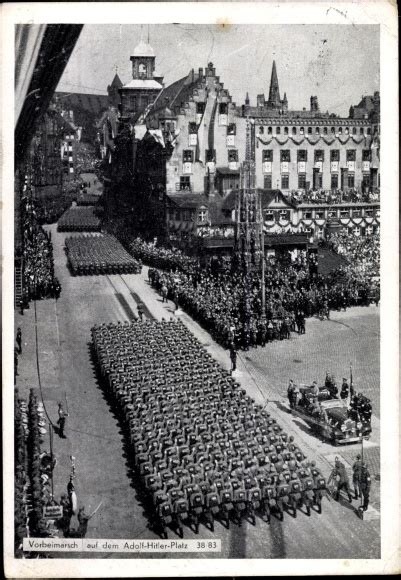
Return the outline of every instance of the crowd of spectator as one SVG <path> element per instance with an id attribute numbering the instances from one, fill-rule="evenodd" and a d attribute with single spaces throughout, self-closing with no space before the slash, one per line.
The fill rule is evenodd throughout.
<path id="1" fill-rule="evenodd" d="M 380 274 L 380 235 L 376 234 L 371 236 L 362 237 L 358 237 L 350 233 L 345 229 L 331 235 L 328 241 L 329 246 L 337 253 L 347 259 L 355 276 L 366 279 L 378 278 Z"/>
<path id="2" fill-rule="evenodd" d="M 153 269 L 149 271 L 150 283 L 164 296 L 171 299 L 198 320 L 214 337 L 217 341 L 227 348 L 233 346 L 247 350 L 252 346 L 263 345 L 273 340 L 289 338 L 291 332 L 305 333 L 305 318 L 315 315 L 328 317 L 330 310 L 345 309 L 350 306 L 368 304 L 369 300 L 369 285 L 362 280 L 355 278 L 342 268 L 326 277 L 322 277 L 315 272 L 315 264 L 310 264 L 309 259 L 305 258 L 291 263 L 272 259 L 267 262 L 265 281 L 265 317 L 263 317 L 261 293 L 261 280 L 259 272 L 252 272 L 245 275 L 241 271 L 227 272 L 213 272 L 208 268 L 195 267 L 188 271 L 169 272 Z"/>
<path id="3" fill-rule="evenodd" d="M 309 190 L 302 190 L 292 191 L 290 195 L 290 201 L 297 204 L 336 204 L 380 202 L 380 193 L 379 189 L 370 190 L 369 192 L 362 192 L 355 189 L 348 189 L 347 191 L 337 190 L 318 190 L 313 189 Z"/>
<path id="4" fill-rule="evenodd" d="M 14 441 L 15 447 L 15 461 L 14 465 L 15 485 L 15 548 L 16 556 L 22 556 L 23 552 L 22 547 L 23 538 L 31 536 L 36 537 L 49 536 L 48 523 L 43 517 L 43 508 L 52 502 L 49 472 L 53 466 L 48 466 L 43 460 L 44 453 L 42 447 L 46 424 L 43 405 L 31 389 L 28 403 L 17 395 L 19 390 L 15 390 L 15 437 Z"/>
<path id="5" fill-rule="evenodd" d="M 140 238 L 136 237 L 129 245 L 129 250 L 132 255 L 138 259 L 152 267 L 170 271 L 189 271 L 196 267 L 197 263 L 197 260 L 188 256 L 178 249 L 173 248 L 171 249 L 164 248 L 153 243 L 146 242 Z"/>
<path id="6" fill-rule="evenodd" d="M 22 236 L 23 300 L 25 306 L 31 299 L 39 299 L 53 297 L 58 298 L 61 291 L 61 286 L 58 280 L 54 275 L 54 269 L 53 248 L 49 234 L 43 228 L 39 222 L 37 212 L 37 203 L 31 196 L 25 195 L 21 201 Z"/>

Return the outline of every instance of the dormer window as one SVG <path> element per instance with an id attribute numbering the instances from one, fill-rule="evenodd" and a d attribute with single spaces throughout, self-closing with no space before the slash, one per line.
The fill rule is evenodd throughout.
<path id="1" fill-rule="evenodd" d="M 207 220 L 207 208 L 203 207 L 200 207 L 198 211 L 198 223 L 205 223 Z"/>

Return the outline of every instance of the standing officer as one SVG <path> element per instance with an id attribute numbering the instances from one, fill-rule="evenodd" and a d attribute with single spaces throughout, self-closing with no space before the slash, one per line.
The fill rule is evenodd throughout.
<path id="1" fill-rule="evenodd" d="M 142 321 L 144 312 L 143 310 L 143 306 L 141 302 L 139 302 L 137 307 L 138 315 L 140 319 L 140 321 Z"/>
<path id="2" fill-rule="evenodd" d="M 59 426 L 59 430 L 58 433 L 61 439 L 62 438 L 66 438 L 64 431 L 65 426 L 66 418 L 69 414 L 65 412 L 63 408 L 62 403 L 58 403 L 58 417 L 59 417 L 57 422 Z"/>
<path id="3" fill-rule="evenodd" d="M 291 410 L 294 406 L 293 394 L 294 392 L 295 386 L 293 380 L 290 380 L 289 383 L 287 390 L 287 394 Z"/>
<path id="4" fill-rule="evenodd" d="M 348 383 L 346 378 L 343 378 L 343 382 L 341 388 L 340 396 L 342 400 L 344 400 L 348 399 L 349 393 L 349 388 Z"/>
<path id="5" fill-rule="evenodd" d="M 361 497 L 360 482 L 362 463 L 361 456 L 359 453 L 356 457 L 356 461 L 354 463 L 352 467 L 353 473 L 353 482 L 355 497 L 355 499 L 358 499 L 358 497 Z"/>
<path id="6" fill-rule="evenodd" d="M 18 347 L 18 353 L 21 354 L 22 354 L 22 334 L 21 329 L 22 328 L 18 327 L 16 336 L 16 340 Z"/>
<path id="7" fill-rule="evenodd" d="M 344 465 L 337 456 L 335 459 L 335 465 L 333 470 L 329 477 L 328 484 L 331 480 L 335 480 L 334 498 L 337 502 L 339 500 L 340 494 L 341 489 L 344 489 L 348 495 L 349 502 L 352 503 L 352 498 L 350 489 L 348 476 Z"/>
<path id="8" fill-rule="evenodd" d="M 359 484 L 359 487 L 363 497 L 363 510 L 365 511 L 368 509 L 370 496 L 371 481 L 371 477 L 366 463 L 362 463 L 361 468 Z"/>
<path id="9" fill-rule="evenodd" d="M 19 376 L 18 371 L 18 354 L 17 349 L 14 349 L 14 384 L 16 384 L 16 376 Z"/>
<path id="10" fill-rule="evenodd" d="M 230 357 L 232 365 L 231 368 L 231 372 L 233 372 L 236 370 L 237 352 L 234 346 L 233 345 L 230 349 Z"/>

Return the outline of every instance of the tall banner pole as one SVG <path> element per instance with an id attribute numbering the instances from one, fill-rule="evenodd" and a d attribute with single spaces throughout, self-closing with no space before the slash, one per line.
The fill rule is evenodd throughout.
<path id="1" fill-rule="evenodd" d="M 49 424 L 49 430 L 50 446 L 51 466 L 51 491 L 52 499 L 54 499 L 54 489 L 53 470 L 53 462 L 54 464 L 53 455 L 53 427 L 50 421 Z"/>

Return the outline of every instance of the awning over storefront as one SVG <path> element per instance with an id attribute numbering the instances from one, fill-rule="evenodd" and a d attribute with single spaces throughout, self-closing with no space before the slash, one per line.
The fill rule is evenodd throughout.
<path id="1" fill-rule="evenodd" d="M 265 234 L 265 247 L 293 246 L 306 246 L 309 242 L 307 234 Z"/>

